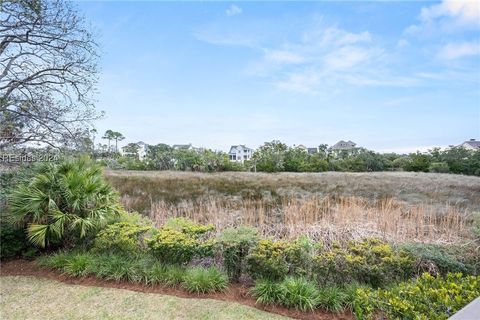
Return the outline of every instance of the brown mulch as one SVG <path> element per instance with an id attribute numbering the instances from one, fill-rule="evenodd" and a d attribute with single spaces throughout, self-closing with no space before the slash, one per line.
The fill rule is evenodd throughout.
<path id="1" fill-rule="evenodd" d="M 235 302 L 269 312 L 298 319 L 313 320 L 350 320 L 355 319 L 351 313 L 344 313 L 334 314 L 319 310 L 312 312 L 303 312 L 278 306 L 267 306 L 256 304 L 255 299 L 249 295 L 249 288 L 239 284 L 231 284 L 227 292 L 223 293 L 207 294 L 192 294 L 180 289 L 158 285 L 150 286 L 142 284 L 127 282 L 118 282 L 101 279 L 91 276 L 80 278 L 73 277 L 63 274 L 58 271 L 38 266 L 34 261 L 20 260 L 13 260 L 0 263 L 0 276 L 31 276 L 51 279 L 63 282 L 68 284 L 89 286 L 113 288 L 130 290 L 140 292 L 164 294 L 183 298 L 212 299 Z"/>

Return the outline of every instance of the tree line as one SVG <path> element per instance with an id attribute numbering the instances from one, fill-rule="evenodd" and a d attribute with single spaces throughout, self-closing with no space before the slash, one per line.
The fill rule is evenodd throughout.
<path id="1" fill-rule="evenodd" d="M 275 140 L 264 144 L 255 151 L 251 160 L 242 162 L 231 162 L 227 153 L 208 149 L 193 150 L 185 149 L 175 149 L 168 145 L 162 144 L 147 147 L 146 154 L 141 161 L 137 155 L 138 149 L 132 145 L 128 156 L 122 156 L 118 153 L 113 156 L 99 158 L 105 165 L 114 169 L 143 170 L 172 170 L 210 172 L 229 171 L 286 172 L 319 172 L 330 171 L 353 172 L 396 171 L 430 172 L 463 174 L 480 176 L 480 151 L 468 150 L 462 147 L 452 147 L 445 149 L 436 148 L 424 153 L 419 152 L 407 154 L 385 153 L 378 153 L 364 148 L 336 151 L 331 149 L 326 145 L 320 145 L 317 152 L 311 153 L 300 147 L 290 147 L 279 141 Z"/>

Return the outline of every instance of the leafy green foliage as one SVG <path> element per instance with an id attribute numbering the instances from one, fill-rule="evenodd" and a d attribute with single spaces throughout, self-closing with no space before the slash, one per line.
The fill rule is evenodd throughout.
<path id="1" fill-rule="evenodd" d="M 217 248 L 223 255 L 223 265 L 229 277 L 233 281 L 238 281 L 244 270 L 245 259 L 250 249 L 258 240 L 258 231 L 254 228 L 246 226 L 237 226 L 239 227 L 225 229 L 224 231 L 217 236 L 216 243 Z"/>
<path id="2" fill-rule="evenodd" d="M 256 281 L 254 288 L 251 291 L 253 295 L 257 300 L 257 303 L 266 304 L 280 304 L 289 308 L 294 308 L 303 311 L 310 311 L 315 309 L 318 303 L 318 298 L 319 292 L 315 284 L 302 277 L 287 277 L 281 282 L 277 282 L 267 279 L 263 279 Z"/>
<path id="3" fill-rule="evenodd" d="M 207 268 L 195 267 L 197 268 L 187 269 L 183 280 L 182 287 L 188 291 L 194 293 L 208 293 L 225 291 L 228 286 L 228 280 L 227 276 L 222 273 L 217 269 L 213 267 Z"/>
<path id="4" fill-rule="evenodd" d="M 469 268 L 465 263 L 461 254 L 462 249 L 456 249 L 452 247 L 448 248 L 440 245 L 432 244 L 419 244 L 413 243 L 411 244 L 403 245 L 402 248 L 413 256 L 416 260 L 416 264 L 419 272 L 440 272 L 441 274 L 445 274 L 449 272 L 468 272 L 472 267 Z M 432 267 L 431 264 L 435 264 Z M 463 251 L 465 251 L 464 247 Z"/>
<path id="5" fill-rule="evenodd" d="M 368 284 L 376 287 L 384 285 L 392 281 L 406 279 L 413 274 L 414 259 L 408 252 L 401 250 L 396 250 L 389 244 L 377 239 L 370 238 L 359 241 L 350 241 L 345 248 L 337 246 L 334 246 L 331 250 L 321 251 L 315 258 L 315 273 L 319 282 L 324 283 L 332 282 L 339 284 L 349 283 L 353 281 Z"/>
<path id="6" fill-rule="evenodd" d="M 266 305 L 280 303 L 284 300 L 285 292 L 284 287 L 281 286 L 280 283 L 267 279 L 261 279 L 256 281 L 254 286 L 251 290 L 251 292 L 256 299 L 257 303 Z"/>
<path id="7" fill-rule="evenodd" d="M 97 234 L 94 245 L 94 249 L 97 251 L 136 254 L 141 252 L 144 250 L 143 245 L 143 237 L 151 228 L 151 227 L 134 224 L 127 222 L 118 222 L 108 226 Z"/>
<path id="8" fill-rule="evenodd" d="M 464 276 L 460 273 L 450 273 L 445 277 L 434 277 L 425 272 L 421 277 L 416 280 L 399 284 L 386 290 L 380 289 L 376 290 L 366 289 L 361 289 L 357 290 L 357 297 L 354 303 L 354 312 L 357 318 L 361 320 L 366 319 L 374 319 L 376 314 L 380 313 L 385 317 L 389 319 L 436 319 L 440 320 L 448 318 L 467 304 L 480 295 L 480 276 Z"/>
<path id="9" fill-rule="evenodd" d="M 195 223 L 194 221 L 181 217 L 173 218 L 168 220 L 164 225 L 165 228 L 167 228 L 179 231 L 183 233 L 194 237 L 198 237 L 210 231 L 216 230 L 213 224 L 204 225 Z"/>
<path id="10" fill-rule="evenodd" d="M 247 266 L 250 276 L 255 279 L 260 279 L 262 278 L 274 280 L 281 280 L 288 274 L 289 266 L 286 260 L 285 252 L 287 248 L 288 244 L 282 241 L 276 241 L 269 239 L 265 239 L 258 241 L 257 245 L 253 248 L 247 257 Z"/>
<path id="11" fill-rule="evenodd" d="M 11 258 L 21 256 L 25 258 L 33 257 L 38 253 L 38 249 L 32 245 L 28 240 L 26 232 L 24 228 L 18 227 L 11 224 L 7 222 L 2 220 L 0 223 L 0 259 Z"/>
<path id="12" fill-rule="evenodd" d="M 86 253 L 78 253 L 71 256 L 66 259 L 63 268 L 64 272 L 72 276 L 78 277 L 87 275 L 92 268 L 92 265 L 94 261 L 94 257 L 90 254 Z"/>
<path id="13" fill-rule="evenodd" d="M 314 309 L 318 303 L 318 291 L 314 283 L 310 282 L 304 278 L 286 277 L 281 284 L 284 289 L 284 295 L 283 299 L 282 304 L 290 308 L 295 308 L 302 311 L 310 311 Z"/>
<path id="14" fill-rule="evenodd" d="M 448 173 L 450 170 L 447 162 L 432 162 L 429 167 L 428 171 L 430 172 L 441 173 Z"/>
<path id="15" fill-rule="evenodd" d="M 65 265 L 66 265 L 69 258 L 73 254 L 62 251 L 60 251 L 53 254 L 45 256 L 40 257 L 37 259 L 37 263 L 41 266 L 43 266 L 56 269 L 63 269 Z"/>
<path id="16" fill-rule="evenodd" d="M 173 287 L 179 286 L 183 281 L 186 273 L 186 269 L 180 266 L 174 265 L 163 265 L 157 262 L 151 266 L 147 272 L 146 278 L 147 280 L 146 282 L 150 284 L 159 284 L 159 283 Z"/>
<path id="17" fill-rule="evenodd" d="M 35 175 L 30 179 L 22 181 L 12 192 L 9 196 L 8 202 L 11 216 L 16 223 L 28 223 L 28 238 L 34 244 L 40 247 L 44 247 L 51 243 L 59 242 L 64 244 L 72 242 L 76 239 L 85 237 L 105 225 L 108 218 L 123 210 L 118 201 L 118 196 L 111 186 L 105 182 L 100 167 L 84 157 L 78 160 L 66 161 L 59 164 L 48 163 L 37 167 Z"/>
<path id="18" fill-rule="evenodd" d="M 164 263 L 169 264 L 181 264 L 188 263 L 195 255 L 206 255 L 212 251 L 212 244 L 203 242 L 198 240 L 193 236 L 170 228 L 165 227 L 156 231 L 151 238 L 146 239 L 148 246 L 152 253 Z"/>
<path id="19" fill-rule="evenodd" d="M 289 243 L 286 247 L 285 252 L 286 260 L 289 265 L 289 273 L 296 275 L 310 277 L 312 276 L 314 263 L 313 259 L 317 249 L 315 243 L 310 240 L 307 236 L 301 236 L 294 241 Z"/>
<path id="20" fill-rule="evenodd" d="M 336 286 L 324 286 L 319 289 L 318 300 L 318 307 L 333 312 L 339 312 L 346 308 L 348 304 L 349 298 L 348 294 L 340 288 Z"/>

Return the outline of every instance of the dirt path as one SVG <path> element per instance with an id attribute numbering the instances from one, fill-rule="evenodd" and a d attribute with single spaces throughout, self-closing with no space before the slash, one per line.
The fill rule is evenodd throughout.
<path id="1" fill-rule="evenodd" d="M 206 294 L 199 295 L 195 294 L 191 294 L 183 290 L 158 285 L 152 286 L 141 284 L 126 282 L 118 282 L 101 279 L 91 276 L 80 278 L 71 277 L 57 271 L 40 267 L 32 261 L 20 260 L 14 260 L 0 263 L 0 276 L 31 276 L 57 280 L 69 284 L 88 286 L 124 289 L 139 292 L 164 294 L 184 298 L 207 299 L 212 299 L 235 302 L 269 312 L 297 319 L 326 320 L 350 320 L 355 318 L 350 313 L 334 314 L 318 310 L 309 313 L 306 313 L 277 306 L 264 306 L 256 304 L 255 300 L 248 294 L 248 288 L 244 286 L 235 284 L 230 285 L 229 289 L 226 293 Z"/>

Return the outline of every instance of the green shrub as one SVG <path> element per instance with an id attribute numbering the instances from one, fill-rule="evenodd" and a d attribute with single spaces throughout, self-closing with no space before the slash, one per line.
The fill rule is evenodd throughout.
<path id="1" fill-rule="evenodd" d="M 256 302 L 262 304 L 266 305 L 280 303 L 284 300 L 285 292 L 284 287 L 280 285 L 280 283 L 267 279 L 261 279 L 256 281 L 254 286 L 251 291 L 251 292 L 256 299 Z"/>
<path id="2" fill-rule="evenodd" d="M 12 220 L 19 224 L 28 224 L 27 232 L 29 241 L 40 247 L 44 247 L 50 244 L 57 244 L 70 245 L 78 239 L 91 235 L 106 223 L 108 219 L 123 210 L 118 201 L 118 195 L 110 185 L 105 181 L 100 166 L 85 158 L 77 160 L 65 161 L 59 164 L 48 163 L 37 166 L 33 177 L 21 181 L 8 196 L 8 205 Z"/>
<path id="3" fill-rule="evenodd" d="M 215 226 L 212 224 L 204 225 L 195 223 L 195 222 L 185 218 L 181 217 L 171 218 L 164 224 L 164 228 L 172 229 L 192 236 L 197 237 L 211 231 L 215 230 Z"/>
<path id="4" fill-rule="evenodd" d="M 450 170 L 447 162 L 434 162 L 430 164 L 428 172 L 440 173 L 448 173 Z"/>
<path id="5" fill-rule="evenodd" d="M 445 277 L 440 276 L 434 277 L 425 272 L 421 277 L 413 281 L 401 283 L 386 290 L 381 289 L 375 290 L 369 290 L 361 289 L 357 290 L 357 297 L 354 304 L 354 313 L 359 320 L 376 318 L 380 314 L 383 318 L 394 319 L 435 319 L 442 320 L 448 318 L 480 295 L 480 276 L 464 276 L 460 273 L 450 273 Z"/>
<path id="6" fill-rule="evenodd" d="M 68 253 L 63 251 L 60 251 L 50 255 L 46 255 L 42 256 L 37 259 L 37 263 L 41 266 L 57 269 L 63 270 L 63 269 L 67 263 L 68 259 L 72 256 L 72 253 Z"/>
<path id="7" fill-rule="evenodd" d="M 314 259 L 315 266 L 314 266 L 317 279 L 320 283 L 334 283 L 342 285 L 346 283 L 356 282 L 368 284 L 375 287 L 381 286 L 394 281 L 406 279 L 410 277 L 413 273 L 414 260 L 410 254 L 403 250 L 397 250 L 387 243 L 377 239 L 364 239 L 360 241 L 350 241 L 346 247 L 335 246 L 329 250 L 320 252 Z"/>
<path id="8" fill-rule="evenodd" d="M 303 276 L 310 277 L 312 274 L 313 264 L 313 260 L 315 253 L 316 249 L 316 245 L 306 236 L 301 236 L 293 242 L 288 244 L 285 251 L 286 260 L 289 265 L 289 273 L 298 276 Z"/>
<path id="9" fill-rule="evenodd" d="M 134 262 L 132 259 L 128 258 L 123 255 L 111 254 L 104 254 L 98 256 L 96 260 L 92 266 L 91 272 L 93 273 L 98 277 L 103 278 L 109 280 L 113 280 L 118 282 L 122 280 L 133 280 L 138 279 L 138 275 L 134 273 L 139 270 L 134 269 Z"/>
<path id="10" fill-rule="evenodd" d="M 167 285 L 169 286 L 176 287 L 180 285 L 184 280 L 186 272 L 185 268 L 179 267 L 181 266 L 171 265 L 166 265 L 164 268 L 164 277 L 162 282 Z"/>
<path id="11" fill-rule="evenodd" d="M 77 253 L 66 258 L 65 263 L 63 267 L 64 272 L 72 276 L 79 277 L 87 275 L 89 271 L 93 269 L 93 266 L 95 259 L 91 254 L 87 253 Z"/>
<path id="12" fill-rule="evenodd" d="M 3 221 L 4 217 L 0 217 L 1 221 L 0 226 L 0 259 L 19 257 L 30 258 L 38 254 L 38 249 L 31 245 L 31 244 L 28 240 L 26 230 L 22 227 L 17 227 L 8 223 Z"/>
<path id="13" fill-rule="evenodd" d="M 282 288 L 283 286 L 284 294 L 283 300 L 281 303 L 285 306 L 289 308 L 294 308 L 303 311 L 309 311 L 314 310 L 318 302 L 318 295 L 319 293 L 314 283 L 310 282 L 304 278 L 286 277 L 281 284 Z"/>
<path id="14" fill-rule="evenodd" d="M 189 262 L 196 255 L 204 256 L 211 253 L 213 244 L 202 242 L 194 238 L 191 234 L 187 234 L 176 230 L 164 227 L 156 231 L 151 238 L 147 239 L 147 244 L 152 253 L 164 263 L 169 264 L 184 264 Z"/>
<path id="15" fill-rule="evenodd" d="M 262 279 L 262 278 L 274 280 L 281 280 L 288 274 L 289 266 L 286 260 L 286 253 L 287 243 L 280 241 L 274 241 L 270 239 L 259 240 L 255 247 L 251 251 L 247 257 L 247 266 L 250 276 L 254 279 Z"/>
<path id="16" fill-rule="evenodd" d="M 349 284 L 348 284 L 343 287 L 341 287 L 341 289 L 345 296 L 344 298 L 345 298 L 343 302 L 343 307 L 344 309 L 353 310 L 354 303 L 357 296 L 357 290 L 362 289 L 366 290 L 367 289 L 372 289 L 368 285 L 356 283 L 354 282 Z"/>
<path id="17" fill-rule="evenodd" d="M 318 307 L 327 310 L 331 312 L 340 312 L 348 306 L 349 297 L 347 293 L 339 287 L 333 286 L 326 286 L 319 289 L 318 300 Z"/>
<path id="18" fill-rule="evenodd" d="M 238 227 L 225 229 L 222 233 L 219 234 L 216 240 L 216 243 L 219 250 L 223 255 L 223 265 L 229 277 L 233 281 L 238 281 L 244 270 L 245 259 L 250 249 L 258 240 L 258 231 L 254 228 L 246 226 L 240 226 Z"/>
<path id="19" fill-rule="evenodd" d="M 462 260 L 461 253 L 456 251 L 454 247 L 449 247 L 432 244 L 423 244 L 413 243 L 402 246 L 403 249 L 411 254 L 416 260 L 417 272 L 421 273 L 426 272 L 434 273 L 439 272 L 443 274 L 450 272 L 468 272 L 468 268 Z"/>
<path id="20" fill-rule="evenodd" d="M 132 254 L 137 254 L 143 251 L 143 237 L 147 231 L 151 229 L 150 227 L 138 225 L 126 222 L 119 222 L 107 226 L 107 227 L 98 233 L 95 239 L 94 249 L 99 252 L 112 252 Z"/>
<path id="21" fill-rule="evenodd" d="M 173 287 L 180 285 L 182 283 L 185 276 L 185 269 L 182 267 L 174 265 L 164 265 L 158 262 L 154 262 L 146 271 L 145 278 L 145 282 L 148 284 L 161 284 Z"/>
<path id="22" fill-rule="evenodd" d="M 207 268 L 195 267 L 197 268 L 187 269 L 187 270 L 183 280 L 182 287 L 188 291 L 194 293 L 208 293 L 225 291 L 228 286 L 228 280 L 227 276 L 222 273 L 217 269 L 213 267 Z"/>

